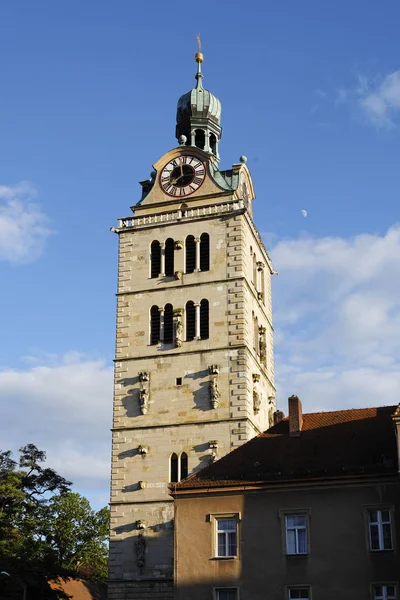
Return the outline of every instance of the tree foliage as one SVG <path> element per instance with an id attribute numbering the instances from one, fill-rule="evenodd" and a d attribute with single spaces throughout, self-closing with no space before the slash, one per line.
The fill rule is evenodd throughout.
<path id="1" fill-rule="evenodd" d="M 21 448 L 18 462 L 14 460 L 10 451 L 0 451 L 0 571 L 4 571 L 29 584 L 32 598 L 36 596 L 34 590 L 41 589 L 37 597 L 46 598 L 47 582 L 62 577 L 82 577 L 88 579 L 107 579 L 107 541 L 109 515 L 108 508 L 103 508 L 97 512 L 92 509 L 87 499 L 70 490 L 71 483 L 59 475 L 54 470 L 43 466 L 47 455 L 31 443 Z"/>

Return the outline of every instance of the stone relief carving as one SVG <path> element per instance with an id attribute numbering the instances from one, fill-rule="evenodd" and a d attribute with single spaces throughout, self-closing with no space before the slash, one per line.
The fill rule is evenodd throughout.
<path id="1" fill-rule="evenodd" d="M 209 372 L 211 376 L 210 385 L 210 404 L 213 409 L 218 407 L 219 403 L 220 393 L 218 386 L 217 377 L 219 373 L 219 369 L 218 365 L 211 365 L 209 368 Z"/>
<path id="2" fill-rule="evenodd" d="M 268 413 L 268 419 L 269 427 L 272 427 L 275 423 L 274 415 L 275 413 L 275 396 L 269 396 L 268 399 L 268 406 L 269 404 Z"/>
<path id="3" fill-rule="evenodd" d="M 253 373 L 253 408 L 254 414 L 258 414 L 260 410 L 261 406 L 261 398 L 259 388 L 260 375 L 256 373 Z"/>
<path id="4" fill-rule="evenodd" d="M 149 404 L 149 374 L 145 372 L 140 372 L 139 375 L 140 386 L 139 395 L 139 400 L 141 412 L 142 414 L 146 414 L 148 412 Z"/>
<path id="5" fill-rule="evenodd" d="M 183 342 L 183 322 L 182 324 L 183 309 L 179 308 L 174 310 L 173 314 L 174 318 L 174 339 L 175 347 L 181 347 Z"/>
<path id="6" fill-rule="evenodd" d="M 260 360 L 262 364 L 266 365 L 267 356 L 266 353 L 266 342 L 265 337 L 266 329 L 264 326 L 260 326 L 259 329 L 259 342 Z"/>
<path id="7" fill-rule="evenodd" d="M 265 266 L 265 264 L 261 261 L 257 261 L 257 270 L 260 272 L 264 270 Z"/>

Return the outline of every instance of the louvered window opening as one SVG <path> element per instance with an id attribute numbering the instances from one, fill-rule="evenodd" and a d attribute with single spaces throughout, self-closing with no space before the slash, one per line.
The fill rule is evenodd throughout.
<path id="1" fill-rule="evenodd" d="M 200 271 L 208 271 L 210 267 L 210 251 L 209 253 L 210 245 L 209 236 L 207 233 L 203 233 L 200 238 Z"/>
<path id="2" fill-rule="evenodd" d="M 153 306 L 151 309 L 151 321 L 150 326 L 151 336 L 150 343 L 151 345 L 158 344 L 160 337 L 160 314 L 158 306 Z"/>
<path id="3" fill-rule="evenodd" d="M 196 250 L 194 236 L 188 236 L 186 239 L 186 273 L 193 273 L 195 269 L 196 255 Z"/>
<path id="4" fill-rule="evenodd" d="M 156 278 L 159 276 L 161 269 L 161 249 L 159 241 L 153 241 L 151 245 L 151 278 Z"/>
<path id="5" fill-rule="evenodd" d="M 174 274 L 174 240 L 170 238 L 169 237 L 166 241 L 165 246 L 165 275 L 168 276 L 173 276 Z"/>
<path id="6" fill-rule="evenodd" d="M 173 341 L 173 308 L 171 304 L 166 304 L 164 311 L 164 344 L 171 344 Z"/>
<path id="7" fill-rule="evenodd" d="M 209 339 L 209 303 L 207 299 L 203 299 L 200 304 L 200 339 Z"/>
<path id="8" fill-rule="evenodd" d="M 186 304 L 186 340 L 189 341 L 194 340 L 196 333 L 195 319 L 196 320 L 194 303 L 191 301 Z"/>
<path id="9" fill-rule="evenodd" d="M 181 455 L 180 460 L 180 480 L 185 479 L 188 475 L 188 457 L 187 455 L 184 451 Z"/>
<path id="10" fill-rule="evenodd" d="M 170 482 L 173 483 L 177 483 L 178 481 L 178 456 L 174 453 L 173 453 L 170 458 Z"/>

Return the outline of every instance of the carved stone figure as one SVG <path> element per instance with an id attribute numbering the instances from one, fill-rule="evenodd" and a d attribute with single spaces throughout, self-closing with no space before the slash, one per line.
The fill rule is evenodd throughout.
<path id="1" fill-rule="evenodd" d="M 140 386 L 139 395 L 139 401 L 140 409 L 142 414 L 146 414 L 148 412 L 149 404 L 149 374 L 146 372 L 140 372 L 139 375 Z"/>
<path id="2" fill-rule="evenodd" d="M 144 386 L 140 391 L 140 405 L 141 413 L 145 415 L 148 411 L 149 399 L 149 394 L 146 388 Z"/>
<path id="3" fill-rule="evenodd" d="M 144 534 L 139 534 L 135 542 L 136 561 L 138 568 L 142 569 L 145 565 L 146 541 L 143 535 Z"/>
<path id="4" fill-rule="evenodd" d="M 254 386 L 253 391 L 253 408 L 254 414 L 258 414 L 260 410 L 261 406 L 261 400 L 260 395 L 256 386 Z"/>
<path id="5" fill-rule="evenodd" d="M 182 322 L 179 317 L 175 322 L 175 346 L 177 347 L 181 347 L 183 342 L 183 326 Z"/>
<path id="6" fill-rule="evenodd" d="M 219 404 L 220 393 L 218 387 L 217 379 L 218 378 L 214 377 L 211 379 L 210 386 L 210 403 L 212 408 L 217 408 Z"/>
<path id="7" fill-rule="evenodd" d="M 260 337 L 259 344 L 260 355 L 260 359 L 261 363 L 265 365 L 266 363 L 266 343 L 264 337 Z"/>

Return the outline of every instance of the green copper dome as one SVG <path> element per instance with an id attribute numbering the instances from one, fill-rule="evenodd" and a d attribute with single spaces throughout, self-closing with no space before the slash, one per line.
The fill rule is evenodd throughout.
<path id="1" fill-rule="evenodd" d="M 203 61 L 203 56 L 199 51 L 196 55 L 196 61 L 198 65 L 198 69 L 196 75 L 197 83 L 194 89 L 186 93 L 179 98 L 177 106 L 176 127 L 176 137 L 180 140 L 183 135 L 187 145 L 196 146 L 218 157 L 218 143 L 221 137 L 222 131 L 220 126 L 221 112 L 221 104 L 217 97 L 203 87 L 202 81 L 203 77 L 201 70 L 201 64 Z"/>
<path id="2" fill-rule="evenodd" d="M 203 88 L 202 83 L 203 74 L 199 72 L 196 76 L 197 80 L 197 84 L 195 88 L 181 96 L 178 101 L 177 110 L 177 123 L 191 117 L 198 117 L 209 118 L 218 124 L 220 123 L 221 115 L 221 101 L 209 91 Z"/>

